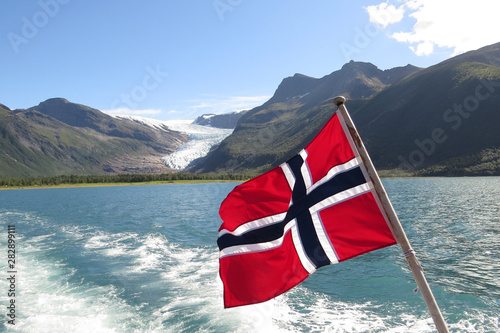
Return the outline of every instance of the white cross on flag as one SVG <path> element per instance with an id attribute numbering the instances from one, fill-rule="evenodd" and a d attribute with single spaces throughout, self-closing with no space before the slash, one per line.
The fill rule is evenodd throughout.
<path id="1" fill-rule="evenodd" d="M 236 187 L 223 202 L 219 212 L 223 222 L 219 230 L 218 244 L 220 252 L 220 275 L 224 285 L 224 307 L 232 307 L 262 302 L 282 294 L 303 281 L 319 267 L 340 262 L 371 251 L 395 244 L 395 239 L 389 227 L 385 213 L 347 128 L 341 114 L 337 111 L 313 140 L 298 154 L 287 162 Z"/>

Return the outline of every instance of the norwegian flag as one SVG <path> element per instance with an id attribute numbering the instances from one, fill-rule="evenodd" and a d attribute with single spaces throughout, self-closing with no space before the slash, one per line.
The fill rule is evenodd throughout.
<path id="1" fill-rule="evenodd" d="M 313 140 L 298 154 L 287 162 L 259 176 L 236 187 L 222 203 L 219 213 L 223 221 L 218 235 L 220 274 L 224 287 L 224 304 L 226 308 L 263 302 L 282 294 L 302 282 L 319 267 L 340 262 L 371 251 L 396 244 L 395 239 L 388 225 L 386 216 L 340 112 L 338 110 Z"/>

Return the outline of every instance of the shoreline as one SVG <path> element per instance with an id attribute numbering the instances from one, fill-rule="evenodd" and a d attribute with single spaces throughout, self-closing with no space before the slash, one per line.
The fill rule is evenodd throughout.
<path id="1" fill-rule="evenodd" d="M 242 180 L 173 180 L 169 181 L 157 181 L 135 182 L 104 183 L 82 183 L 70 184 L 48 185 L 26 186 L 6 186 L 0 187 L 0 190 L 12 190 L 35 189 L 60 188 L 70 188 L 93 187 L 99 187 L 122 186 L 127 186 L 150 185 L 168 185 L 191 184 L 214 183 L 230 183 L 245 182 Z"/>

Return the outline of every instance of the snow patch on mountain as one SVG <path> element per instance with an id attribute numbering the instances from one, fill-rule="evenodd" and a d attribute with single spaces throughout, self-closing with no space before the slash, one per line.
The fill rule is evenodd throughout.
<path id="1" fill-rule="evenodd" d="M 123 115 L 111 115 L 117 118 L 127 119 L 143 125 L 151 127 L 155 129 L 161 130 L 165 130 L 169 129 L 165 121 L 149 118 L 139 116 Z"/>
<path id="2" fill-rule="evenodd" d="M 210 150 L 214 145 L 219 143 L 232 133 L 234 129 L 226 129 L 216 128 L 209 126 L 204 126 L 192 123 L 194 119 L 185 119 L 164 121 L 137 116 L 120 116 L 117 117 L 125 118 L 150 127 L 161 130 L 171 129 L 188 135 L 188 142 L 182 145 L 173 153 L 161 158 L 167 167 L 177 170 L 184 170 L 190 163 L 196 159 L 206 156 Z"/>

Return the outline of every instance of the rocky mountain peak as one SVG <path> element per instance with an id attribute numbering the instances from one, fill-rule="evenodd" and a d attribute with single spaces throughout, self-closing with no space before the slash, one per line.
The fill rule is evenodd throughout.
<path id="1" fill-rule="evenodd" d="M 204 114 L 195 119 L 193 123 L 198 125 L 207 126 L 224 129 L 234 129 L 236 126 L 239 120 L 247 111 L 241 111 L 239 112 L 234 112 L 222 114 Z"/>

